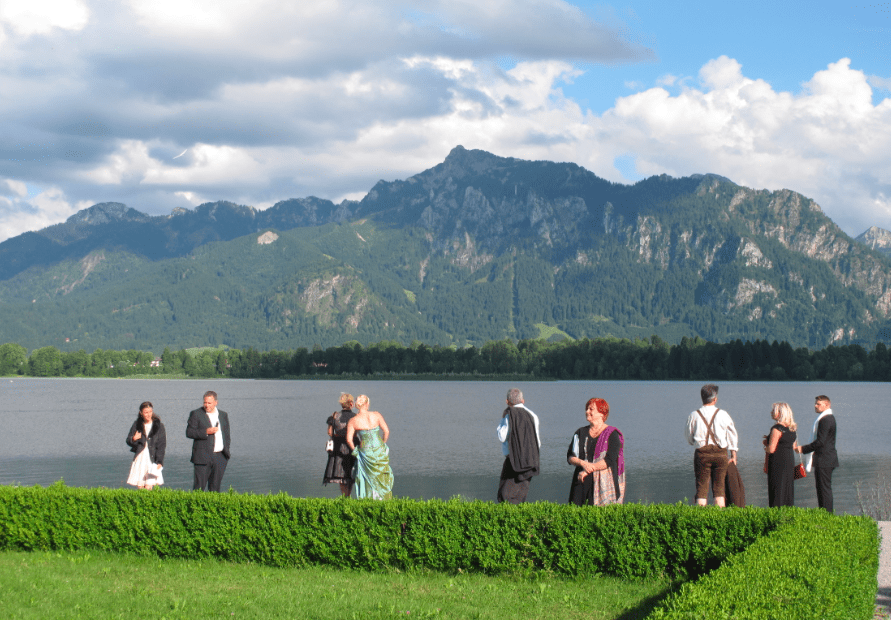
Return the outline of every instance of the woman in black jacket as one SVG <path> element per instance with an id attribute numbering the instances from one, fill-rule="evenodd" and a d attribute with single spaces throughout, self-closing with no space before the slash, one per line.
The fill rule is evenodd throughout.
<path id="1" fill-rule="evenodd" d="M 153 406 L 151 402 L 147 401 L 140 404 L 138 417 L 131 427 L 126 439 L 127 444 L 135 454 L 128 479 L 127 484 L 141 488 L 151 489 L 156 485 L 163 485 L 163 478 L 161 473 L 166 449 L 166 430 L 160 419 L 153 411 Z"/>

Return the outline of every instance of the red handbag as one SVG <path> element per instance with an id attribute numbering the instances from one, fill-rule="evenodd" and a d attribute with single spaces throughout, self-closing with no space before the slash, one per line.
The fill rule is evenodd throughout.
<path id="1" fill-rule="evenodd" d="M 799 463 L 794 469 L 794 479 L 796 480 L 801 479 L 807 477 L 807 473 L 805 467 L 800 461 Z M 799 460 L 801 460 L 801 457 L 799 453 Z"/>

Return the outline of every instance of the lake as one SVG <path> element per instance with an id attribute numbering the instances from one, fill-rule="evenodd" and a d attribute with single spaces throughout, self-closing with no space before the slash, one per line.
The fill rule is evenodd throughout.
<path id="1" fill-rule="evenodd" d="M 396 497 L 445 498 L 456 496 L 494 501 L 503 456 L 495 435 L 511 382 L 349 381 L 46 379 L 0 377 L 0 484 L 48 485 L 62 478 L 68 486 L 124 488 L 132 457 L 124 440 L 141 402 L 149 399 L 168 430 L 164 475 L 168 488 L 189 489 L 192 482 L 191 441 L 184 436 L 189 411 L 202 405 L 203 392 L 211 388 L 219 394 L 219 408 L 229 412 L 232 428 L 232 456 L 222 485 L 243 493 L 286 493 L 296 497 L 338 497 L 338 485 L 321 485 L 326 459 L 326 418 L 337 409 L 340 391 L 369 395 L 372 409 L 382 412 L 391 429 L 390 446 Z M 700 405 L 699 382 L 636 382 L 564 381 L 519 383 L 528 406 L 541 418 L 542 474 L 533 479 L 528 499 L 565 503 L 573 468 L 566 463 L 566 451 L 573 432 L 585 424 L 584 403 L 592 396 L 607 399 L 611 408 L 609 423 L 619 428 L 625 436 L 627 502 L 686 502 L 695 494 L 691 448 L 682 433 L 688 414 Z M 839 426 L 837 445 L 841 465 L 833 477 L 836 511 L 859 514 L 856 484 L 875 485 L 891 466 L 891 425 L 878 419 L 886 413 L 889 387 L 882 383 L 720 383 L 719 406 L 731 413 L 740 436 L 739 460 L 749 505 L 768 505 L 761 441 L 773 423 L 768 414 L 773 401 L 787 401 L 799 425 L 799 443 L 809 443 L 814 418 L 813 404 L 816 394 L 830 395 Z M 816 507 L 813 475 L 795 483 L 796 506 Z"/>

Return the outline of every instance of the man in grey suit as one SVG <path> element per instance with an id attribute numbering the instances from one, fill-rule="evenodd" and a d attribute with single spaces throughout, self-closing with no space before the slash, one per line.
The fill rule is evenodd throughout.
<path id="1" fill-rule="evenodd" d="M 194 490 L 206 490 L 219 492 L 222 480 L 230 455 L 230 426 L 227 412 L 217 409 L 217 393 L 208 390 L 204 395 L 203 407 L 191 411 L 187 422 L 186 437 L 193 439 L 191 462 L 194 466 Z"/>
<path id="2" fill-rule="evenodd" d="M 832 473 L 839 465 L 836 449 L 836 422 L 831 407 L 830 399 L 823 394 L 815 398 L 815 411 L 818 415 L 813 431 L 812 442 L 797 448 L 798 452 L 804 454 L 814 453 L 808 460 L 807 470 L 811 471 L 812 467 L 816 470 L 815 481 L 819 507 L 823 508 L 829 512 L 833 513 Z"/>

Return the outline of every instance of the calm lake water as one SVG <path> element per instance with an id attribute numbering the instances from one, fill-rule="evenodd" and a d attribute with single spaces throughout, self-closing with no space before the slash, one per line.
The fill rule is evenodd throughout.
<path id="1" fill-rule="evenodd" d="M 140 402 L 149 399 L 168 430 L 164 477 L 169 488 L 191 489 L 190 440 L 184 436 L 188 411 L 200 406 L 205 389 L 218 391 L 220 408 L 229 412 L 232 428 L 232 455 L 223 484 L 240 492 L 283 493 L 303 497 L 337 497 L 338 485 L 323 486 L 327 416 L 337 409 L 340 391 L 369 394 L 372 409 L 382 412 L 391 429 L 390 448 L 397 497 L 448 498 L 456 495 L 494 501 L 503 456 L 495 435 L 509 383 L 499 382 L 183 380 L 61 379 L 0 378 L 0 484 L 48 485 L 62 478 L 68 486 L 124 488 L 132 456 L 124 440 Z M 624 433 L 628 501 L 675 503 L 693 497 L 692 448 L 685 441 L 683 429 L 688 413 L 699 406 L 699 382 L 576 382 L 534 382 L 517 385 L 524 391 L 526 404 L 541 417 L 542 474 L 532 481 L 529 499 L 565 503 L 572 469 L 566 462 L 566 451 L 573 432 L 585 424 L 584 403 L 595 395 L 611 403 L 610 422 Z M 740 465 L 750 505 L 768 505 L 761 440 L 773 423 L 768 414 L 772 402 L 789 401 L 799 425 L 799 442 L 810 442 L 815 394 L 830 395 L 839 426 L 838 448 L 841 465 L 834 475 L 836 511 L 860 514 L 855 484 L 875 485 L 891 465 L 891 427 L 886 420 L 889 387 L 881 383 L 726 383 L 721 383 L 719 405 L 731 413 L 740 434 Z M 796 506 L 816 507 L 813 477 L 795 483 Z"/>

